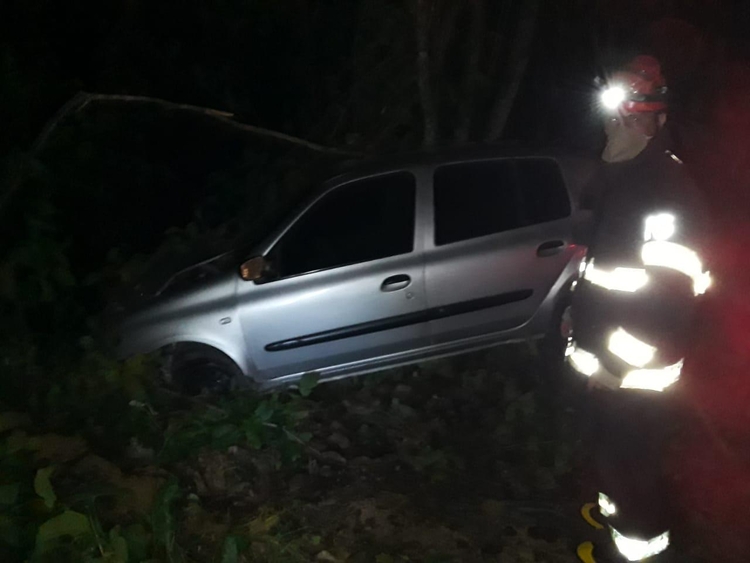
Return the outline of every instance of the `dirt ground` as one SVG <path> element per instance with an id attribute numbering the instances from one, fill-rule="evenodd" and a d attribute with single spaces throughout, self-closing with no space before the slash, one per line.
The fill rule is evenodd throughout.
<path id="1" fill-rule="evenodd" d="M 56 559 L 45 547 L 43 561 L 78 561 L 87 552 L 86 561 L 133 562 L 303 563 L 308 562 L 374 563 L 503 563 L 528 562 L 575 563 L 577 546 L 583 541 L 606 542 L 606 531 L 593 530 L 578 513 L 583 502 L 595 501 L 589 458 L 590 421 L 587 417 L 585 382 L 570 373 L 544 377 L 534 347 L 513 345 L 310 387 L 274 396 L 235 394 L 224 398 L 171 396 L 167 402 L 155 395 L 152 404 L 131 401 L 123 423 L 126 448 L 116 447 L 112 431 L 76 436 L 31 433 L 27 417 L 15 416 L 5 443 L 7 451 L 32 455 L 37 472 L 27 504 L 48 520 L 29 529 L 37 546 L 50 544 L 61 554 L 57 535 L 78 533 L 79 544 L 66 544 L 72 555 Z M 691 453 L 692 465 L 682 463 L 681 498 L 688 500 L 684 513 L 699 515 L 698 527 L 721 521 L 711 513 L 698 514 L 689 507 L 705 488 L 683 477 L 708 458 Z M 673 561 L 688 563 L 703 561 L 691 535 L 675 523 Z M 65 522 L 51 543 L 40 544 L 40 534 Z"/>
<path id="2" fill-rule="evenodd" d="M 512 346 L 321 385 L 314 390 L 307 430 L 311 432 L 308 467 L 293 474 L 274 474 L 265 484 L 253 485 L 255 498 L 265 499 L 255 513 L 256 539 L 250 547 L 248 561 L 333 561 L 390 563 L 399 561 L 450 562 L 576 562 L 575 550 L 580 541 L 602 539 L 597 531 L 585 524 L 578 511 L 583 497 L 581 478 L 585 473 L 585 421 L 581 420 L 582 385 L 549 386 L 539 376 L 534 351 L 524 346 Z M 246 508 L 239 496 L 234 504 L 222 493 L 231 488 L 225 477 L 216 489 L 237 522 Z M 233 464 L 231 453 L 218 464 Z M 205 506 L 211 510 L 211 500 L 203 495 Z"/>

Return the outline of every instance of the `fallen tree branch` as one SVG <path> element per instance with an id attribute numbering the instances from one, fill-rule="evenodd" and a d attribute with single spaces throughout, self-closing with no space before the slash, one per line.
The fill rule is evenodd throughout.
<path id="1" fill-rule="evenodd" d="M 186 112 L 204 116 L 220 121 L 228 126 L 251 134 L 302 147 L 312 151 L 331 155 L 361 158 L 362 154 L 356 152 L 323 145 L 277 131 L 236 121 L 234 114 L 216 109 L 168 101 L 163 99 L 145 96 L 93 93 L 80 91 L 68 100 L 46 123 L 32 144 L 28 154 L 32 159 L 37 158 L 44 149 L 53 133 L 69 114 L 77 113 L 93 102 L 132 103 L 154 105 L 169 110 Z M 11 180 L 7 189 L 0 196 L 0 213 L 22 185 L 24 178 L 24 171 L 20 170 Z"/>
<path id="2" fill-rule="evenodd" d="M 340 156 L 361 157 L 360 153 L 334 147 L 329 147 L 277 131 L 236 121 L 234 113 L 194 105 L 177 103 L 158 98 L 143 96 L 106 94 L 81 92 L 77 95 L 83 95 L 82 102 L 76 111 L 80 111 L 91 102 L 113 102 L 138 103 L 156 105 L 165 109 L 181 111 L 203 115 L 222 122 L 233 128 L 256 135 L 270 138 L 287 143 L 298 145 L 313 151 Z"/>

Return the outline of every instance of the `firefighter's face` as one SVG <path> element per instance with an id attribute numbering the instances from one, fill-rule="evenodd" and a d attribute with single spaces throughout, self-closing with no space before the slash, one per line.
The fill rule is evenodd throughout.
<path id="1" fill-rule="evenodd" d="M 649 137 L 654 137 L 658 132 L 666 123 L 666 114 L 662 113 L 628 113 L 620 109 L 616 114 L 607 116 L 605 123 L 605 131 L 610 130 L 616 127 L 623 127 L 634 131 Z"/>
<path id="2" fill-rule="evenodd" d="M 610 116 L 605 122 L 605 131 L 607 138 L 607 144 L 601 158 L 607 162 L 619 162 L 632 159 L 645 149 L 649 141 L 658 131 L 665 121 L 665 116 L 651 113 L 628 113 L 620 112 L 614 116 Z"/>

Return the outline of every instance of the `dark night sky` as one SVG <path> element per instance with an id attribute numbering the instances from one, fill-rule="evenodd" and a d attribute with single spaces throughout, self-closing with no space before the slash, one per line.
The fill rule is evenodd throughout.
<path id="1" fill-rule="evenodd" d="M 352 53 L 359 47 L 358 24 L 365 1 L 302 0 L 241 2 L 229 0 L 206 3 L 77 0 L 63 4 L 45 1 L 9 0 L 3 3 L 0 27 L 0 117 L 5 135 L 0 136 L 0 154 L 24 150 L 56 109 L 77 90 L 147 95 L 234 111 L 243 121 L 318 140 L 329 107 L 347 99 L 361 69 L 353 68 Z M 567 2 L 543 1 L 530 65 L 505 136 L 535 145 L 562 145 L 594 155 L 601 140 L 600 123 L 593 106 L 593 78 L 638 52 L 653 52 L 661 57 L 675 98 L 674 122 L 682 127 L 696 122 L 702 128 L 717 105 L 716 73 L 750 54 L 744 31 L 750 26 L 750 5 L 739 0 L 637 1 L 629 2 L 579 0 Z M 99 226 L 99 252 L 122 239 L 143 250 L 170 225 L 184 225 L 227 170 L 245 162 L 249 153 L 284 153 L 284 148 L 237 136 L 206 121 L 155 112 L 112 109 L 88 111 L 78 128 L 64 127 L 46 158 L 65 206 L 91 209 L 91 223 Z M 348 134 L 345 124 L 332 142 L 342 145 Z M 419 127 L 419 106 L 414 105 L 412 127 Z M 381 5 L 402 10 L 403 3 L 391 0 Z M 414 53 L 404 53 L 404 66 L 411 68 Z M 448 82 L 459 79 L 446 73 L 435 80 Z M 129 228 L 136 216 L 142 229 Z M 740 73 L 733 67 L 730 82 Z M 82 224 L 77 214 L 71 223 Z"/>

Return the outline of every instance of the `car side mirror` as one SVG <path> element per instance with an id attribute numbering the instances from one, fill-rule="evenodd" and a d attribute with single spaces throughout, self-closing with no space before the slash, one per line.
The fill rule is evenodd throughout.
<path id="1" fill-rule="evenodd" d="M 240 265 L 240 275 L 243 280 L 248 281 L 256 281 L 261 279 L 264 275 L 266 273 L 268 264 L 264 256 L 258 256 L 249 259 Z"/>

